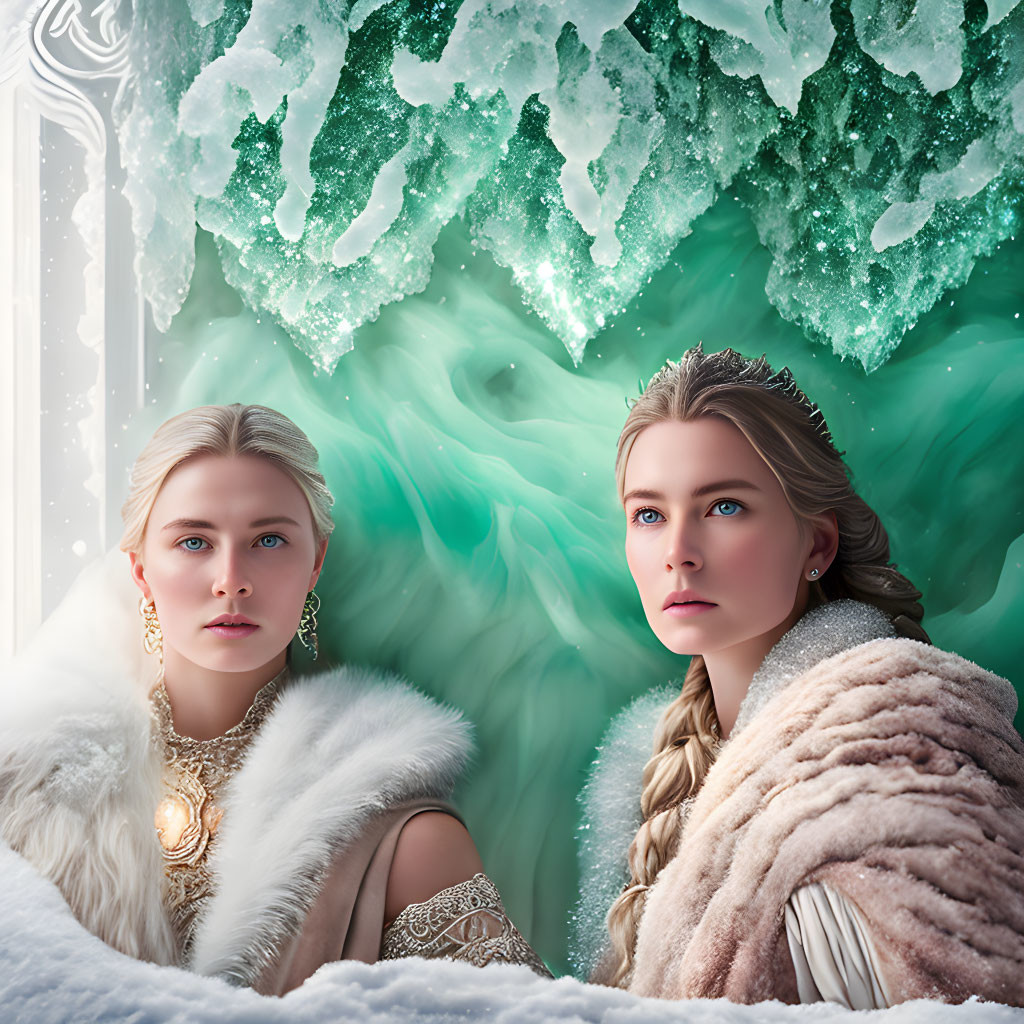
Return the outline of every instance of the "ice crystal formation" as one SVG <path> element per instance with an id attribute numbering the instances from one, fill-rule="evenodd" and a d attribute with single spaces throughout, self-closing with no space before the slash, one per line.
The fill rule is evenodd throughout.
<path id="1" fill-rule="evenodd" d="M 726 188 L 745 204 L 772 259 L 766 289 L 779 313 L 870 371 L 885 361 L 905 332 L 945 291 L 966 281 L 976 259 L 1016 232 L 1024 209 L 1024 7 L 1016 0 L 564 0 L 250 0 L 137 0 L 132 44 L 133 76 L 116 112 L 143 285 L 158 326 L 165 329 L 190 288 L 196 223 L 216 237 L 227 278 L 252 307 L 271 313 L 318 366 L 332 370 L 360 325 L 376 317 L 382 306 L 426 287 L 438 233 L 455 216 L 465 217 L 476 244 L 510 270 L 525 300 L 562 340 L 577 364 L 590 340 L 627 305 Z"/>

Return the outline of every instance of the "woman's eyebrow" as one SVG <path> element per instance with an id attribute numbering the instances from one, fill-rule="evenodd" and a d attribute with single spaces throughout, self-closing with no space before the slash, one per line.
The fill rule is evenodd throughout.
<path id="1" fill-rule="evenodd" d="M 623 496 L 623 503 L 626 503 L 633 499 L 650 500 L 663 500 L 665 495 L 660 492 L 647 489 L 635 489 Z"/>
<path id="2" fill-rule="evenodd" d="M 692 492 L 692 497 L 701 497 L 719 491 L 727 491 L 741 489 L 760 491 L 761 489 L 756 485 L 750 482 L 740 479 L 730 479 L 711 483 L 698 488 Z"/>
<path id="3" fill-rule="evenodd" d="M 743 489 L 758 491 L 762 490 L 756 484 L 740 479 L 730 479 L 711 483 L 700 487 L 693 491 L 691 496 L 695 498 L 719 491 L 725 491 Z M 662 492 L 646 489 L 634 489 L 624 496 L 623 504 L 635 499 L 646 500 L 665 500 L 665 496 Z"/>
<path id="4" fill-rule="evenodd" d="M 170 530 L 188 529 L 203 530 L 215 530 L 216 526 L 208 521 L 196 519 L 179 518 L 168 523 L 161 529 L 165 531 Z M 295 526 L 301 525 L 290 516 L 280 515 L 258 519 L 249 524 L 249 528 L 253 529 L 278 524 L 289 524 Z"/>
<path id="5" fill-rule="evenodd" d="M 162 531 L 182 529 L 202 529 L 211 530 L 215 529 L 214 525 L 208 521 L 193 519 L 180 518 L 169 522 L 162 527 Z"/>

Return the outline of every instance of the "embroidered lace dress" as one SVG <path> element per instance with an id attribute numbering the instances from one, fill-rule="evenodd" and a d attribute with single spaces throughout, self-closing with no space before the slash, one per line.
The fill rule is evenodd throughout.
<path id="1" fill-rule="evenodd" d="M 165 869 L 163 898 L 176 940 L 179 962 L 188 962 L 198 916 L 213 892 L 207 857 L 214 846 L 224 813 L 221 804 L 226 784 L 244 760 L 244 755 L 275 703 L 287 676 L 287 669 L 261 688 L 242 721 L 220 736 L 200 740 L 179 735 L 174 728 L 170 703 L 162 681 L 150 695 L 154 740 L 161 751 L 163 764 L 162 797 L 153 819 L 163 852 Z"/>
<path id="2" fill-rule="evenodd" d="M 412 904 L 404 909 L 384 932 L 380 960 L 406 957 L 445 958 L 483 966 L 492 962 L 523 964 L 545 977 L 551 976 L 543 962 L 507 916 L 498 890 L 485 875 L 478 873 L 472 878 L 443 890 L 424 903 Z"/>

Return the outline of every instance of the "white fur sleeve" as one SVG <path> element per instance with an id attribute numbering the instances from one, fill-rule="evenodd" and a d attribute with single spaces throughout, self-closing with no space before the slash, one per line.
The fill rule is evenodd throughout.
<path id="1" fill-rule="evenodd" d="M 587 781 L 578 798 L 582 806 L 582 821 L 577 833 L 580 871 L 580 897 L 571 917 L 569 951 L 574 973 L 581 978 L 590 978 L 607 948 L 608 933 L 605 921 L 608 910 L 629 877 L 628 849 L 643 819 L 640 806 L 643 767 L 651 756 L 654 730 L 666 706 L 679 693 L 679 684 L 655 689 L 637 698 L 614 718 L 600 744 Z"/>
<path id="2" fill-rule="evenodd" d="M 858 909 L 840 892 L 826 884 L 813 883 L 796 890 L 786 904 L 785 915 L 787 938 L 796 974 L 801 1003 L 825 1001 L 833 1002 L 854 1010 L 886 1008 L 890 1005 L 878 965 L 877 957 L 863 918 Z"/>

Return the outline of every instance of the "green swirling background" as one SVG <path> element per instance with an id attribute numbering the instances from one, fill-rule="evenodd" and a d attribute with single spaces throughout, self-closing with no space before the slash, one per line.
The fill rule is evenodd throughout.
<path id="1" fill-rule="evenodd" d="M 478 755 L 456 798 L 514 919 L 556 970 L 566 970 L 567 917 L 575 895 L 575 796 L 608 718 L 635 695 L 682 674 L 686 662 L 662 650 L 648 628 L 625 564 L 612 469 L 615 441 L 638 381 L 700 339 L 710 351 L 730 346 L 788 366 L 823 411 L 863 494 L 889 529 L 895 561 L 924 592 L 925 624 L 936 642 L 1023 684 L 1021 624 L 1024 607 L 1024 299 L 1024 242 L 1012 239 L 978 265 L 969 281 L 922 317 L 887 363 L 868 377 L 859 364 L 842 361 L 779 316 L 764 293 L 770 262 L 745 209 L 726 192 L 627 310 L 589 345 L 585 361 L 575 368 L 563 344 L 523 303 L 510 273 L 473 247 L 462 220 L 442 229 L 427 290 L 385 307 L 377 321 L 363 326 L 332 376 L 318 372 L 279 326 L 246 308 L 224 280 L 213 238 L 200 232 L 191 294 L 165 335 L 155 339 L 148 369 L 150 403 L 128 428 L 136 448 L 164 418 L 199 403 L 239 401 L 272 405 L 296 420 L 315 441 L 336 500 L 334 533 L 322 582 L 321 645 L 327 660 L 359 662 L 397 670 L 429 693 L 462 709 L 477 727 Z"/>

